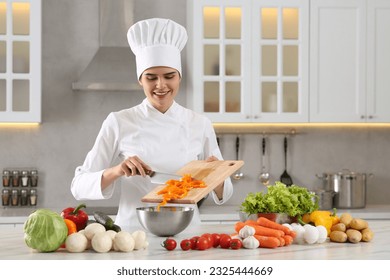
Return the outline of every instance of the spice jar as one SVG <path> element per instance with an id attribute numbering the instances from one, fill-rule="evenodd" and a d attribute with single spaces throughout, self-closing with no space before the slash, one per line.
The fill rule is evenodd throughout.
<path id="1" fill-rule="evenodd" d="M 38 183 L 38 171 L 36 170 L 31 170 L 30 175 L 30 183 L 31 187 L 36 187 Z"/>
<path id="2" fill-rule="evenodd" d="M 11 193 L 11 205 L 13 206 L 17 206 L 19 203 L 19 191 L 17 189 L 13 189 Z"/>
<path id="3" fill-rule="evenodd" d="M 8 170 L 3 170 L 3 178 L 2 176 L 3 182 L 3 187 L 8 187 L 10 186 L 11 178 L 11 172 Z"/>
<path id="4" fill-rule="evenodd" d="M 18 170 L 14 170 L 13 172 L 12 170 L 12 185 L 13 187 L 17 187 L 19 186 L 20 176 L 20 172 Z"/>
<path id="5" fill-rule="evenodd" d="M 20 198 L 20 205 L 22 206 L 26 206 L 28 203 L 28 193 L 26 189 L 23 189 L 19 192 L 21 193 Z"/>
<path id="6" fill-rule="evenodd" d="M 37 204 L 37 191 L 34 189 L 30 189 L 29 202 L 31 206 L 36 206 Z"/>
<path id="7" fill-rule="evenodd" d="M 8 189 L 3 189 L 2 192 L 2 204 L 3 206 L 7 206 L 9 205 L 10 197 L 10 190 Z"/>
<path id="8" fill-rule="evenodd" d="M 21 183 L 22 187 L 27 187 L 29 183 L 29 172 L 25 170 L 21 171 Z"/>

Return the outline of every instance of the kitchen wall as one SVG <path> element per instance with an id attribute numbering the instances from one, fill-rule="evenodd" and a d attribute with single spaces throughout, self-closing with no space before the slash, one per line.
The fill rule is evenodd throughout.
<path id="1" fill-rule="evenodd" d="M 111 111 L 116 111 L 138 104 L 144 97 L 143 92 L 102 92 L 72 91 L 71 85 L 85 68 L 98 48 L 98 0 L 58 0 L 54 1 L 43 0 L 42 53 L 42 83 L 43 87 L 42 106 L 42 124 L 38 127 L 8 127 L 0 126 L 0 168 L 27 167 L 37 168 L 40 173 L 38 207 L 59 208 L 77 204 L 70 192 L 70 184 L 76 167 L 82 163 L 87 153 L 93 144 L 102 122 Z M 289 137 L 288 171 L 296 184 L 306 186 L 311 189 L 321 186 L 321 181 L 314 176 L 323 172 L 334 172 L 346 168 L 354 171 L 374 174 L 368 181 L 368 194 L 367 203 L 372 204 L 386 204 L 390 198 L 390 189 L 387 184 L 390 179 L 389 165 L 390 155 L 390 130 L 383 128 L 343 128 L 331 127 L 309 128 L 305 126 L 296 126 L 297 134 Z M 262 135 L 249 134 L 242 136 L 242 158 L 245 162 L 243 170 L 245 177 L 239 181 L 234 181 L 234 197 L 226 203 L 230 205 L 239 205 L 248 193 L 265 190 L 257 178 L 260 172 L 260 140 Z M 186 26 L 186 0 L 136 0 L 135 5 L 135 20 L 157 16 L 170 18 Z M 266 135 L 268 143 L 269 163 L 272 181 L 278 180 L 284 169 L 283 144 L 283 135 Z M 235 159 L 235 134 L 221 135 L 221 148 L 225 159 Z M 116 206 L 120 194 L 117 192 L 111 200 L 86 202 L 88 206 Z M 185 105 L 187 100 L 183 90 L 178 97 L 178 102 Z M 186 81 L 185 76 L 181 89 L 185 89 Z M 205 204 L 213 204 L 209 198 Z"/>

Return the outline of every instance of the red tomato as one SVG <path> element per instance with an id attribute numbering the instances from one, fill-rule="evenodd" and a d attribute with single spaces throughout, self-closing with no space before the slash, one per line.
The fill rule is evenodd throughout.
<path id="1" fill-rule="evenodd" d="M 185 239 L 181 241 L 180 244 L 181 249 L 185 251 L 190 250 L 192 246 L 191 241 L 189 239 Z"/>
<path id="2" fill-rule="evenodd" d="M 220 238 L 220 247 L 226 249 L 230 248 L 230 244 L 231 240 L 232 240 L 230 236 L 226 234 L 222 234 Z"/>
<path id="3" fill-rule="evenodd" d="M 221 235 L 217 233 L 213 233 L 212 235 L 213 239 L 213 247 L 216 248 L 220 245 L 220 241 Z"/>
<path id="4" fill-rule="evenodd" d="M 230 244 L 230 248 L 235 250 L 238 249 L 242 248 L 243 245 L 242 244 L 241 240 L 236 238 L 232 238 L 234 239 L 231 239 Z"/>
<path id="5" fill-rule="evenodd" d="M 177 245 L 177 242 L 172 238 L 168 238 L 164 240 L 161 244 L 161 246 L 165 248 L 170 251 L 175 249 Z"/>
<path id="6" fill-rule="evenodd" d="M 199 236 L 195 236 L 190 239 L 191 245 L 191 249 L 195 250 L 196 248 L 197 241 L 199 238 Z"/>
<path id="7" fill-rule="evenodd" d="M 212 235 L 209 233 L 204 233 L 206 234 L 202 234 L 201 237 L 206 237 L 208 239 L 209 247 L 210 249 L 213 245 L 214 241 Z"/>
<path id="8" fill-rule="evenodd" d="M 197 239 L 196 248 L 198 250 L 205 250 L 209 248 L 209 242 L 207 237 L 199 237 L 198 241 Z"/>

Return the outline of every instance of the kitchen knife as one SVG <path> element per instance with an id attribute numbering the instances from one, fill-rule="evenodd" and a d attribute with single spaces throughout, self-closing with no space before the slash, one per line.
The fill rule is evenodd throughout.
<path id="1" fill-rule="evenodd" d="M 164 184 L 169 180 L 181 180 L 182 176 L 176 174 L 172 174 L 154 171 L 151 171 L 147 170 L 147 175 L 150 176 L 151 180 L 152 183 L 157 184 Z"/>

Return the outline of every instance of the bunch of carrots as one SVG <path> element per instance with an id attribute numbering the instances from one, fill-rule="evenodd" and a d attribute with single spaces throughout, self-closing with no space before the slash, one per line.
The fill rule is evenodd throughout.
<path id="1" fill-rule="evenodd" d="M 260 244 L 259 248 L 274 248 L 291 245 L 296 235 L 295 231 L 291 230 L 287 227 L 277 223 L 264 217 L 260 217 L 256 220 L 248 220 L 244 222 L 238 221 L 235 225 L 235 229 L 236 233 L 239 233 L 240 229 L 247 225 L 252 227 L 255 229 L 255 233 L 254 237 L 258 240 Z"/>
<path id="2" fill-rule="evenodd" d="M 158 210 L 162 206 L 166 204 L 170 201 L 176 199 L 184 198 L 188 193 L 191 189 L 198 188 L 205 188 L 206 186 L 205 182 L 201 180 L 197 180 L 193 178 L 190 174 L 184 174 L 180 180 L 176 180 L 172 179 L 167 181 L 164 188 L 157 192 L 158 195 L 162 195 L 162 202 L 158 206 Z"/>

